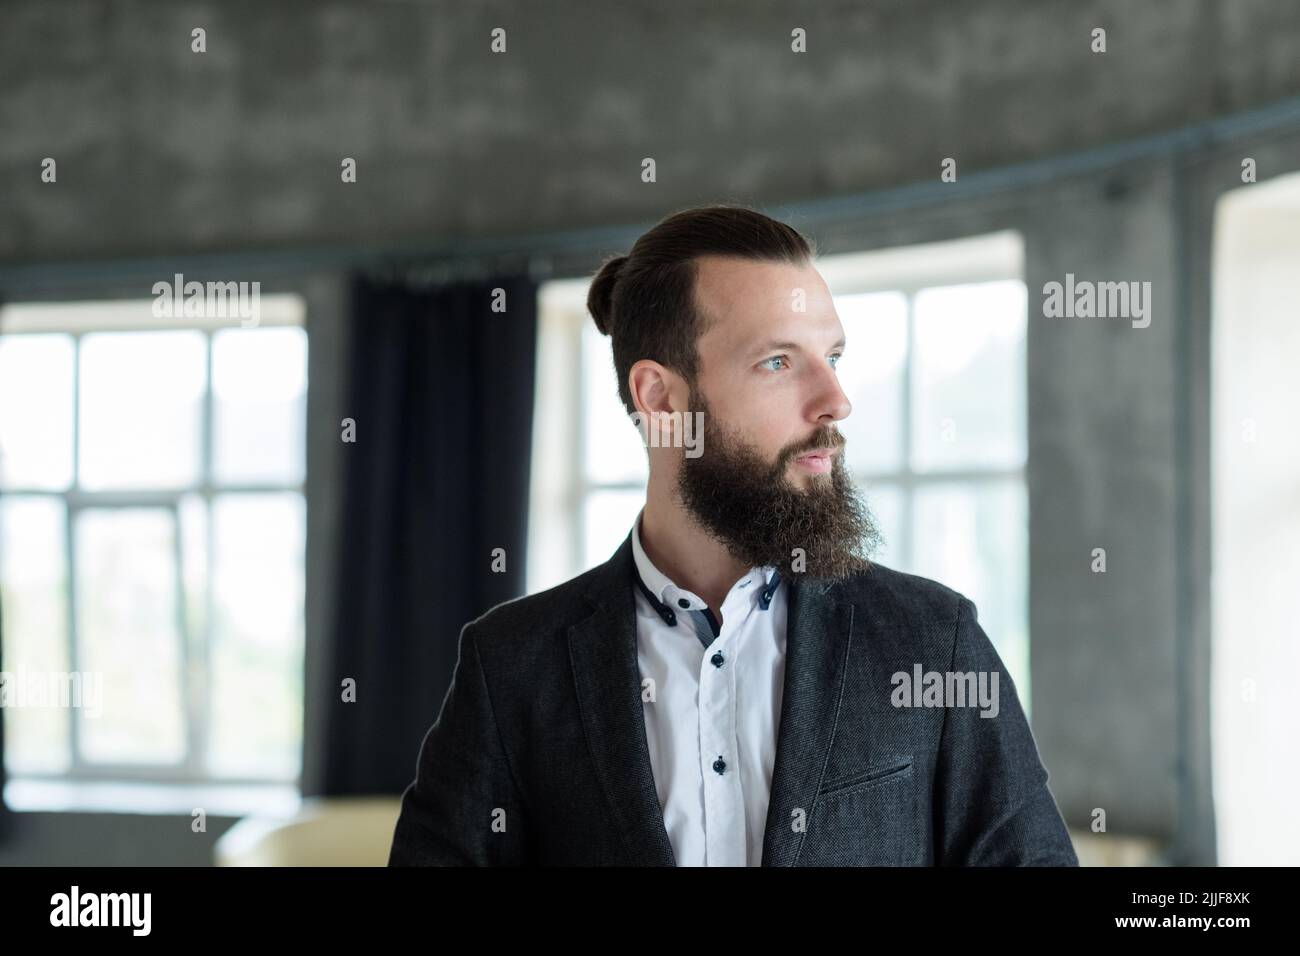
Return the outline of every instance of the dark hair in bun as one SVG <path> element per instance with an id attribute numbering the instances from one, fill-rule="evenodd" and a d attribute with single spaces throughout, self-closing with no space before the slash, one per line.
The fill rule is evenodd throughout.
<path id="1" fill-rule="evenodd" d="M 629 260 L 627 255 L 617 255 L 606 260 L 592 281 L 587 298 L 587 307 L 601 333 L 605 335 L 610 335 L 610 317 L 614 287 L 624 264 Z"/>

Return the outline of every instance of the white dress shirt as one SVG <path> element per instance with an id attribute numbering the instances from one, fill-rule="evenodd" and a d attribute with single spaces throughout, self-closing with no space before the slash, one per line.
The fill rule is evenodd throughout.
<path id="1" fill-rule="evenodd" d="M 678 587 L 651 563 L 641 546 L 639 512 L 633 530 L 633 554 L 642 585 L 662 603 L 659 608 L 636 586 L 638 659 L 643 689 L 653 679 L 654 701 L 642 697 L 649 752 L 665 825 L 679 866 L 760 866 L 781 707 L 786 645 L 788 583 L 776 576 L 776 567 L 753 568 L 733 585 L 723 602 L 721 630 L 715 635 L 706 615 L 707 604 L 694 593 Z"/>

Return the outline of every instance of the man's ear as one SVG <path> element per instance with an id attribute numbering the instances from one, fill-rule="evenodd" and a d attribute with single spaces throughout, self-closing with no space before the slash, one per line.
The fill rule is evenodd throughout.
<path id="1" fill-rule="evenodd" d="M 646 358 L 635 363 L 629 371 L 629 392 L 636 407 L 639 421 L 634 416 L 634 421 L 641 430 L 643 441 L 649 443 L 649 435 L 657 433 L 661 444 L 670 444 L 679 437 L 675 434 L 676 422 L 681 417 L 672 413 L 682 411 L 673 407 L 673 392 L 679 390 L 680 379 L 674 372 L 657 362 Z"/>
<path id="2" fill-rule="evenodd" d="M 635 363 L 629 371 L 629 391 L 635 405 L 643 412 L 670 412 L 674 410 L 671 403 L 671 396 L 677 375 L 656 361 L 644 359 Z"/>

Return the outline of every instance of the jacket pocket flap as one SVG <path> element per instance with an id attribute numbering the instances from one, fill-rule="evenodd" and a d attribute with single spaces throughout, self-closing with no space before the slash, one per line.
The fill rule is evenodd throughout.
<path id="1" fill-rule="evenodd" d="M 881 782 L 904 774 L 912 768 L 912 757 L 896 757 L 876 764 L 858 772 L 823 783 L 818 792 L 818 796 L 827 796 L 866 785 Z"/>

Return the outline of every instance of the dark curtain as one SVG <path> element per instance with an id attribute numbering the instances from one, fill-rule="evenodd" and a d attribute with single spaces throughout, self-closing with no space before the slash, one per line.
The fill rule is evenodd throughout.
<path id="1" fill-rule="evenodd" d="M 414 778 L 418 750 L 451 682 L 462 625 L 499 603 L 523 594 L 537 324 L 535 283 L 523 276 L 421 289 L 360 276 L 351 283 L 347 418 L 355 420 L 355 442 L 342 444 L 344 482 L 329 666 L 322 669 L 326 702 L 321 722 L 307 733 L 321 733 L 321 795 L 397 794 Z M 342 683 L 355 679 L 356 702 L 342 700 Z M 505 312 L 493 312 L 493 289 L 505 291 Z M 493 551 L 504 548 L 505 572 L 493 571 Z"/>

